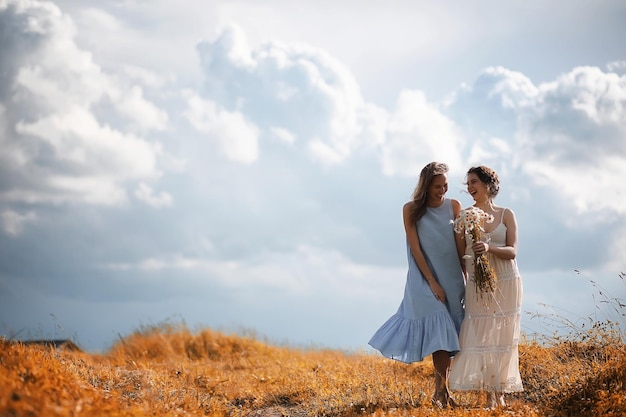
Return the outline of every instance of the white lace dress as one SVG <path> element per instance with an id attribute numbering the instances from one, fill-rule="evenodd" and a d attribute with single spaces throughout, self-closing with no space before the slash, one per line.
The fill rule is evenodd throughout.
<path id="1" fill-rule="evenodd" d="M 471 238 L 466 236 L 466 254 L 471 255 L 466 264 L 469 275 L 465 293 L 465 317 L 462 323 L 459 337 L 460 351 L 454 358 L 452 362 L 449 381 L 451 389 L 464 391 L 479 390 L 503 392 L 515 392 L 524 391 L 519 370 L 519 360 L 518 347 L 520 331 L 521 307 L 523 293 L 522 282 L 515 259 L 511 260 L 502 259 L 487 253 L 488 260 L 495 271 L 498 279 L 497 287 L 494 293 L 478 294 L 473 279 L 473 255 Z M 505 246 L 507 228 L 500 218 L 500 223 L 486 237 L 490 239 L 489 244 L 493 246 Z"/>

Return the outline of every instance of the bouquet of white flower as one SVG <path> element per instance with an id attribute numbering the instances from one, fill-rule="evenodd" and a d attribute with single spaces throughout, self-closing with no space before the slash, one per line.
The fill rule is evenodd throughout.
<path id="1" fill-rule="evenodd" d="M 469 235 L 474 243 L 481 240 L 484 231 L 483 222 L 490 223 L 494 221 L 493 215 L 489 214 L 478 208 L 473 206 L 466 209 L 462 210 L 459 216 L 454 222 L 454 231 L 457 233 L 462 233 L 467 237 Z M 491 266 L 485 253 L 474 256 L 474 275 L 473 279 L 476 285 L 477 290 L 481 295 L 486 292 L 493 292 L 497 284 L 497 278 L 495 272 Z M 469 255 L 464 256 L 469 258 Z"/>

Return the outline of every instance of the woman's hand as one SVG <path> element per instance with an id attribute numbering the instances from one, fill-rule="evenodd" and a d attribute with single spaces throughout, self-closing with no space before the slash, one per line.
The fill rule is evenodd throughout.
<path id="1" fill-rule="evenodd" d="M 444 290 L 439 284 L 437 281 L 433 280 L 429 285 L 436 299 L 443 303 L 447 302 L 446 301 L 446 295 Z"/>
<path id="2" fill-rule="evenodd" d="M 475 255 L 481 255 L 488 252 L 489 250 L 489 244 L 485 242 L 476 242 L 472 245 L 472 249 Z"/>

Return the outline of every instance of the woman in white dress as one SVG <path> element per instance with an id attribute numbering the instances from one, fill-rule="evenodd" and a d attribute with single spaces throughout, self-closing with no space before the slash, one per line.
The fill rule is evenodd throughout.
<path id="1" fill-rule="evenodd" d="M 460 351 L 452 361 L 449 381 L 451 390 L 474 391 L 487 391 L 487 407 L 506 406 L 503 393 L 518 392 L 523 390 L 519 367 L 518 347 L 520 331 L 521 305 L 523 292 L 521 279 L 516 262 L 517 246 L 517 224 L 514 212 L 510 209 L 495 205 L 493 201 L 499 190 L 499 179 L 494 170 L 484 166 L 470 168 L 467 173 L 467 189 L 475 202 L 474 206 L 493 216 L 494 221 L 483 225 L 484 231 L 482 240 L 473 243 L 470 235 L 466 233 L 466 270 L 468 274 L 465 296 L 465 315 L 459 335 Z M 480 293 L 477 289 L 474 279 L 474 255 L 485 254 L 497 278 L 496 290 Z"/>

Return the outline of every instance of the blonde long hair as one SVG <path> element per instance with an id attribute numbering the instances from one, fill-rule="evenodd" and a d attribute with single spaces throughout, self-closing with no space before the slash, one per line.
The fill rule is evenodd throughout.
<path id="1" fill-rule="evenodd" d="M 412 194 L 413 207 L 411 213 L 411 221 L 414 223 L 421 219 L 425 213 L 427 208 L 427 191 L 431 184 L 435 176 L 444 174 L 448 172 L 449 168 L 447 164 L 438 162 L 431 162 L 423 168 L 420 174 L 418 182 Z"/>

